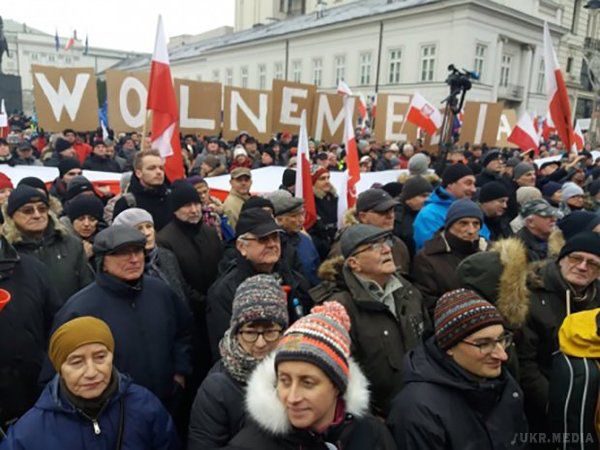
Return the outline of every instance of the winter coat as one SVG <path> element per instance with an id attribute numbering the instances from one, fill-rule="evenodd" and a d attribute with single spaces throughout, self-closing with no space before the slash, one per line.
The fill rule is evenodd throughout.
<path id="1" fill-rule="evenodd" d="M 146 252 L 145 274 L 151 276 L 155 276 L 164 282 L 176 293 L 178 297 L 187 302 L 189 301 L 190 289 L 184 278 L 175 254 L 167 248 L 155 247 L 156 253 L 155 258 L 147 259 L 150 255 Z"/>
<path id="2" fill-rule="evenodd" d="M 334 240 L 337 230 L 337 216 L 338 198 L 337 193 L 333 187 L 331 191 L 326 193 L 317 189 L 314 190 L 315 203 L 317 215 L 317 222 L 310 228 L 309 232 L 322 261 L 326 259 Z"/>
<path id="3" fill-rule="evenodd" d="M 16 157 L 14 159 L 14 165 L 17 166 L 21 165 L 30 166 L 43 166 L 43 163 L 38 159 L 32 156 L 28 158 L 24 158 Z"/>
<path id="4" fill-rule="evenodd" d="M 384 157 L 381 157 L 377 162 L 375 168 L 376 171 L 381 171 L 394 170 L 394 166 L 390 160 Z"/>
<path id="5" fill-rule="evenodd" d="M 80 450 L 113 449 L 117 448 L 117 438 L 119 431 L 121 408 L 123 412 L 122 445 L 123 450 L 175 450 L 181 448 L 175 427 L 172 419 L 156 397 L 146 389 L 132 382 L 129 377 L 117 373 L 119 378 L 117 391 L 100 414 L 96 423 L 100 431 L 96 435 L 94 422 L 78 411 L 60 395 L 60 385 L 58 375 L 47 385 L 34 407 L 30 410 L 14 425 L 9 429 L 7 439 L 0 444 L 0 450 L 57 450 L 76 449 Z"/>
<path id="6" fill-rule="evenodd" d="M 281 247 L 281 258 L 285 261 L 287 266 L 302 274 L 312 287 L 320 282 L 317 275 L 318 266 L 320 265 L 320 258 L 310 236 L 303 232 L 291 233 L 280 233 Z M 230 254 L 235 258 L 235 253 Z"/>
<path id="7" fill-rule="evenodd" d="M 48 342 L 48 336 L 54 315 L 61 305 L 49 279 L 47 268 L 34 257 L 27 255 L 19 255 L 4 237 L 0 237 L 0 288 L 10 293 L 11 299 L 0 313 L 0 427 L 4 427 L 5 423 L 20 416 L 33 406 L 40 392 L 37 380 L 44 360 Z"/>
<path id="8" fill-rule="evenodd" d="M 368 383 L 357 364 L 350 358 L 349 363 L 348 385 L 343 397 L 345 404 L 345 414 L 339 423 L 335 423 L 322 433 L 294 428 L 289 421 L 284 406 L 278 398 L 276 388 L 276 372 L 274 368 L 274 356 L 270 355 L 258 365 L 250 378 L 247 389 L 246 404 L 248 420 L 243 429 L 232 439 L 227 448 L 232 449 L 273 450 L 325 450 L 332 448 L 325 443 L 330 442 L 339 450 L 395 450 L 395 446 L 389 432 L 382 422 L 368 414 L 369 396 Z"/>
<path id="9" fill-rule="evenodd" d="M 488 169 L 483 169 L 480 173 L 476 175 L 476 187 L 481 188 L 486 184 L 490 182 L 496 181 L 505 184 L 503 181 L 503 177 L 500 175 L 487 170 Z"/>
<path id="10" fill-rule="evenodd" d="M 558 331 L 567 314 L 566 304 L 568 287 L 562 276 L 557 262 L 553 260 L 531 266 L 528 275 L 528 284 L 531 294 L 529 313 L 521 335 L 517 336 L 516 345 L 520 367 L 520 383 L 525 394 L 526 409 L 532 426 L 538 430 L 547 428 L 546 416 L 542 413 L 547 411 L 548 401 L 549 379 L 552 367 L 552 356 L 558 349 Z M 576 312 L 600 307 L 600 281 L 594 281 L 587 290 L 589 298 L 580 302 L 575 302 L 571 293 L 570 311 Z"/>
<path id="11" fill-rule="evenodd" d="M 71 296 L 89 284 L 93 281 L 93 272 L 89 265 L 81 242 L 77 237 L 70 235 L 65 227 L 60 222 L 52 211 L 48 211 L 49 217 L 48 226 L 41 240 L 35 240 L 24 235 L 17 227 L 13 219 L 6 214 L 6 204 L 3 208 L 5 222 L 2 229 L 2 233 L 6 239 L 19 253 L 34 256 L 46 265 L 50 281 L 56 290 L 62 303 L 63 303 Z"/>
<path id="12" fill-rule="evenodd" d="M 59 199 L 61 203 L 64 203 L 66 200 L 67 187 L 65 182 L 60 178 L 57 177 L 53 182 L 49 190 L 50 195 Z"/>
<path id="13" fill-rule="evenodd" d="M 223 212 L 227 217 L 232 228 L 235 229 L 242 207 L 245 202 L 251 196 L 242 196 L 233 190 L 231 190 L 223 203 Z"/>
<path id="14" fill-rule="evenodd" d="M 237 287 L 246 279 L 257 274 L 249 261 L 244 258 L 237 252 L 236 259 L 232 261 L 227 270 L 216 280 L 207 293 L 206 317 L 211 350 L 214 359 L 218 359 L 218 345 L 225 332 L 229 328 L 233 301 Z M 293 299 L 298 298 L 304 314 L 308 313 L 312 305 L 308 292 L 308 284 L 301 274 L 288 268 L 281 259 L 274 269 L 273 274 L 280 279 L 280 284 L 290 286 L 291 290 L 288 296 L 288 309 L 290 324 L 299 318 L 293 306 Z"/>
<path id="15" fill-rule="evenodd" d="M 84 170 L 90 170 L 106 172 L 121 172 L 121 167 L 118 162 L 110 158 L 99 156 L 93 153 L 92 153 L 86 159 L 82 166 Z"/>
<path id="16" fill-rule="evenodd" d="M 351 320 L 350 336 L 351 340 L 351 353 L 363 370 L 369 381 L 372 394 L 372 411 L 377 415 L 385 417 L 389 411 L 390 400 L 402 388 L 402 361 L 407 351 L 415 347 L 429 327 L 429 321 L 425 311 L 420 293 L 397 272 L 396 277 L 401 282 L 401 287 L 393 292 L 396 316 L 385 304 L 375 299 L 344 263 L 342 256 L 325 261 L 321 266 L 319 274 L 325 281 L 310 291 L 311 295 L 317 304 L 333 299 L 345 306 Z"/>
<path id="17" fill-rule="evenodd" d="M 89 315 L 105 321 L 111 329 L 115 341 L 114 364 L 119 370 L 131 376 L 135 382 L 147 388 L 164 401 L 168 401 L 172 396 L 176 387 L 173 378 L 175 374 L 187 375 L 191 372 L 190 349 L 189 341 L 190 337 L 191 315 L 187 307 L 163 281 L 153 277 L 143 276 L 136 285 L 131 285 L 105 273 L 97 273 L 96 281 L 70 298 L 57 314 L 54 321 L 53 330 L 73 318 Z M 53 371 L 44 370 L 46 374 Z"/>
<path id="18" fill-rule="evenodd" d="M 132 194 L 135 200 L 135 205 L 128 204 L 128 199 L 125 195 L 120 198 L 115 205 L 113 216 L 114 218 L 121 212 L 131 207 L 137 207 L 145 210 L 151 214 L 156 232 L 158 232 L 172 219 L 172 214 L 169 202 L 170 191 L 166 183 L 158 187 L 150 188 L 144 187 L 134 173 L 131 178 L 128 193 Z"/>
<path id="19" fill-rule="evenodd" d="M 245 387 L 231 376 L 220 360 L 213 367 L 198 389 L 191 411 L 187 450 L 200 450 L 225 447 L 230 440 L 242 429 L 245 421 L 244 399 Z"/>
<path id="20" fill-rule="evenodd" d="M 500 217 L 494 218 L 485 217 L 484 222 L 487 227 L 490 231 L 490 241 L 494 242 L 503 239 L 508 238 L 513 235 L 512 228 L 511 230 L 510 222 L 506 216 L 504 215 Z"/>
<path id="21" fill-rule="evenodd" d="M 467 372 L 440 350 L 433 337 L 409 353 L 405 361 L 405 388 L 393 401 L 392 410 L 387 421 L 399 450 L 499 450 L 528 448 L 518 440 L 527 433 L 527 423 L 523 411 L 523 395 L 517 383 L 505 369 L 498 378 L 482 381 Z"/>
<path id="22" fill-rule="evenodd" d="M 414 222 L 419 212 L 412 209 L 407 205 L 402 203 L 395 207 L 395 216 L 393 232 L 395 236 L 402 240 L 405 244 L 409 252 L 409 255 L 411 259 L 415 256 L 416 248 L 414 238 Z"/>
<path id="23" fill-rule="evenodd" d="M 518 237 L 523 243 L 527 249 L 528 258 L 529 262 L 540 261 L 546 259 L 548 256 L 548 241 L 544 241 L 539 239 L 535 236 L 525 227 L 524 227 L 516 233 L 516 237 Z"/>
<path id="24" fill-rule="evenodd" d="M 464 253 L 453 247 L 450 244 L 445 231 L 440 231 L 430 240 L 426 242 L 423 248 L 415 257 L 413 263 L 412 278 L 416 286 L 424 296 L 428 310 L 432 313 L 438 298 L 447 292 L 459 288 L 460 286 L 456 270 L 461 261 L 467 257 L 470 253 Z M 480 238 L 479 245 L 479 251 L 485 251 L 487 247 L 487 242 L 482 238 Z"/>

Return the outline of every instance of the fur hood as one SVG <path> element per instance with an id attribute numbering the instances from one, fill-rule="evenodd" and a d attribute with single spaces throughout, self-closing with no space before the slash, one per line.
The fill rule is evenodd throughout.
<path id="1" fill-rule="evenodd" d="M 548 240 L 548 257 L 553 258 L 557 257 L 565 244 L 565 240 L 564 236 L 562 232 L 559 228 L 556 228 L 551 234 Z"/>
<path id="2" fill-rule="evenodd" d="M 360 223 L 357 217 L 356 207 L 352 207 L 352 208 L 347 209 L 343 217 L 343 223 L 344 227 L 355 225 Z"/>
<path id="3" fill-rule="evenodd" d="M 4 223 L 2 229 L 2 233 L 11 245 L 18 244 L 25 240 L 25 236 L 18 229 L 13 219 L 7 214 L 7 204 L 2 205 L 2 212 L 4 219 Z M 55 233 L 63 237 L 67 236 L 69 233 L 67 229 L 60 221 L 52 210 L 51 208 L 48 212 L 49 216 L 49 225 L 52 225 Z"/>
<path id="4" fill-rule="evenodd" d="M 249 415 L 261 428 L 273 435 L 278 436 L 287 434 L 292 428 L 283 405 L 279 400 L 277 396 L 276 386 L 275 355 L 271 354 L 255 368 L 248 382 L 246 392 L 246 408 Z M 349 376 L 347 389 L 343 396 L 346 407 L 346 412 L 356 417 L 362 417 L 368 413 L 370 399 L 367 380 L 356 362 L 349 358 Z"/>
<path id="5" fill-rule="evenodd" d="M 323 199 L 328 193 L 325 192 L 317 188 L 313 187 L 313 191 L 316 198 Z M 332 185 L 329 193 L 333 195 L 333 196 L 337 198 L 338 196 L 337 191 L 333 185 Z"/>
<path id="6" fill-rule="evenodd" d="M 421 176 L 424 178 L 435 188 L 436 186 L 440 184 L 441 180 L 439 176 L 434 172 L 429 172 Z M 412 178 L 416 175 L 411 175 L 407 172 L 399 174 L 397 180 L 400 184 L 404 185 L 408 179 Z"/>
<path id="7" fill-rule="evenodd" d="M 343 256 L 339 256 L 333 257 L 326 260 L 319 266 L 317 276 L 324 281 L 335 282 L 338 276 L 342 274 L 342 271 L 345 260 Z"/>

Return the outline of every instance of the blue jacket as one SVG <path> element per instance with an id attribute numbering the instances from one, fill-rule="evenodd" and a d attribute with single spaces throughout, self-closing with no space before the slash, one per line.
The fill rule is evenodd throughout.
<path id="1" fill-rule="evenodd" d="M 0 443 L 0 450 L 112 450 L 116 448 L 119 425 L 121 400 L 124 400 L 123 450 L 175 450 L 181 447 L 172 419 L 156 397 L 150 391 L 133 383 L 128 377 L 119 374 L 119 389 L 97 419 L 100 434 L 96 435 L 92 421 L 81 414 L 59 394 L 59 379 L 58 375 L 47 385 L 35 405 L 8 430 L 7 438 Z"/>
<path id="2" fill-rule="evenodd" d="M 96 281 L 70 298 L 57 314 L 54 321 L 53 330 L 71 319 L 87 315 L 96 317 L 106 322 L 111 329 L 115 341 L 114 364 L 118 370 L 131 376 L 134 382 L 148 389 L 163 401 L 168 401 L 176 389 L 173 378 L 175 374 L 187 375 L 191 373 L 191 313 L 185 304 L 162 280 L 144 275 L 139 286 L 133 286 L 104 273 L 98 273 L 96 277 Z M 47 363 L 42 380 L 48 380 L 53 374 Z"/>
<path id="3" fill-rule="evenodd" d="M 302 267 L 302 273 L 311 285 L 311 286 L 315 286 L 321 282 L 317 275 L 317 271 L 321 261 L 320 260 L 318 252 L 310 236 L 302 232 L 298 233 L 300 239 L 298 244 L 297 251 Z"/>
<path id="4" fill-rule="evenodd" d="M 441 186 L 438 186 L 430 195 L 426 201 L 424 206 L 418 214 L 413 224 L 414 238 L 417 253 L 421 249 L 426 241 L 432 238 L 437 231 L 444 226 L 446 215 L 450 205 L 457 199 Z M 490 239 L 490 232 L 486 225 L 483 223 L 480 232 L 480 236 L 488 240 Z"/>

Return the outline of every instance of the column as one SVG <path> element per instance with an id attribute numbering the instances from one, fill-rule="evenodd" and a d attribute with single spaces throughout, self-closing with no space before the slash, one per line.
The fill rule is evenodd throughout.
<path id="1" fill-rule="evenodd" d="M 521 73 L 520 83 L 523 87 L 523 96 L 521 104 L 519 110 L 528 110 L 529 94 L 531 83 L 531 79 L 533 59 L 533 46 L 528 44 L 523 44 L 521 47 L 521 66 L 520 75 Z"/>
<path id="2" fill-rule="evenodd" d="M 496 55 L 494 67 L 492 69 L 494 74 L 493 79 L 492 95 L 491 102 L 497 102 L 498 98 L 498 92 L 500 80 L 500 67 L 501 67 L 504 44 L 508 41 L 508 39 L 500 35 L 498 37 L 496 49 Z"/>

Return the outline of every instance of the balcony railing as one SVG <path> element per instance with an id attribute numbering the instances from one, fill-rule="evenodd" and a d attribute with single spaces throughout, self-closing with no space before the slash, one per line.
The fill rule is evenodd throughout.
<path id="1" fill-rule="evenodd" d="M 591 50 L 600 52 L 600 39 L 590 38 L 592 37 L 586 37 L 584 43 L 584 48 L 588 50 Z"/>
<path id="2" fill-rule="evenodd" d="M 519 85 L 507 84 L 509 85 L 503 85 L 499 86 L 498 93 L 498 97 L 504 99 L 514 101 L 522 101 L 523 99 L 524 87 Z"/>

